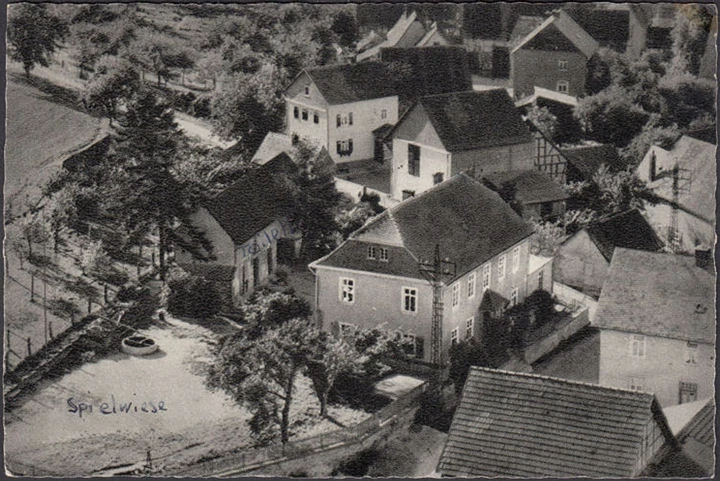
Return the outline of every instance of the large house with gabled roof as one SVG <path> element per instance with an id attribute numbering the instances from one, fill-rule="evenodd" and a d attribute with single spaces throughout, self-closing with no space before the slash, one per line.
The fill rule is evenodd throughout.
<path id="1" fill-rule="evenodd" d="M 420 270 L 420 262 L 432 260 L 437 245 L 442 257 L 456 266 L 455 273 L 442 282 L 442 347 L 446 360 L 450 345 L 472 337 L 481 340 L 485 325 L 505 307 L 521 302 L 526 297 L 529 243 L 532 227 L 513 211 L 497 194 L 465 174 L 460 174 L 415 197 L 399 203 L 373 218 L 330 254 L 309 264 L 316 277 L 316 316 L 321 327 L 337 334 L 354 327 L 399 329 L 415 340 L 415 357 L 427 361 L 431 360 L 431 327 L 433 304 L 433 289 Z"/>
<path id="2" fill-rule="evenodd" d="M 365 62 L 357 64 L 334 65 L 303 70 L 285 90 L 286 114 L 286 132 L 293 140 L 306 139 L 326 149 L 335 163 L 371 159 L 375 156 L 376 143 L 373 131 L 386 124 L 396 124 L 399 115 L 398 96 L 389 78 L 386 65 L 378 62 Z"/>
<path id="3" fill-rule="evenodd" d="M 587 74 L 587 62 L 599 47 L 598 42 L 594 39 L 563 10 L 556 12 L 535 28 L 513 47 L 510 54 L 511 64 L 511 78 L 515 99 L 521 99 L 534 93 L 534 87 L 540 87 L 577 97 L 584 94 Z"/>
<path id="4" fill-rule="evenodd" d="M 479 178 L 486 174 L 516 170 L 533 170 L 536 155 L 534 138 L 505 89 L 493 89 L 484 91 L 455 92 L 421 97 L 402 117 L 389 135 L 393 143 L 393 154 L 391 180 L 391 196 L 398 200 L 416 195 L 461 172 L 471 172 L 473 177 Z"/>
<path id="5" fill-rule="evenodd" d="M 715 314 L 715 276 L 705 269 L 704 258 L 617 248 L 614 252 L 592 325 L 600 330 L 599 384 L 654 393 L 663 407 L 686 403 L 713 396 L 714 392 L 716 319 Z"/>

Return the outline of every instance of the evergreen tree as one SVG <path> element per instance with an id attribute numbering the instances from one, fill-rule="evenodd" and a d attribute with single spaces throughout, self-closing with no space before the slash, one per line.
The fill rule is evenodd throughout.
<path id="1" fill-rule="evenodd" d="M 8 6 L 8 29 L 7 33 L 9 45 L 9 51 L 11 59 L 22 63 L 25 74 L 29 78 L 31 70 L 38 64 L 45 67 L 49 66 L 52 55 L 69 33 L 68 25 L 59 18 L 49 13 L 47 4 L 23 3 Z"/>

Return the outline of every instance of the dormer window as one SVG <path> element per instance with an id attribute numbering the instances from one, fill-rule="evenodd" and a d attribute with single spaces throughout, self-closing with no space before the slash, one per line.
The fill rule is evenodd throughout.
<path id="1" fill-rule="evenodd" d="M 308 85 L 307 84 L 304 88 L 304 95 L 307 97 L 311 96 L 310 95 L 310 86 Z"/>

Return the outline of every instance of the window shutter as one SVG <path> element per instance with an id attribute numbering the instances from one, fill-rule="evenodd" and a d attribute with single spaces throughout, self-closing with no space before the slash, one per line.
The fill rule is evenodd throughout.
<path id="1" fill-rule="evenodd" d="M 353 125 L 353 115 L 351 111 L 348 116 L 348 123 L 349 125 Z"/>
<path id="2" fill-rule="evenodd" d="M 336 126 L 339 127 L 341 126 L 341 116 L 339 113 L 336 117 Z"/>

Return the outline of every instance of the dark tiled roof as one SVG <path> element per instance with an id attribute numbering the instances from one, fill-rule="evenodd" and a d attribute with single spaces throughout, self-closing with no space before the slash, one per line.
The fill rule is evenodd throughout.
<path id="1" fill-rule="evenodd" d="M 520 15 L 518 18 L 510 35 L 510 45 L 516 45 L 521 41 L 536 28 L 543 23 L 545 19 L 544 17 L 536 16 L 532 16 Z"/>
<path id="2" fill-rule="evenodd" d="M 608 263 L 612 258 L 615 247 L 651 251 L 658 251 L 662 248 L 663 244 L 657 236 L 652 228 L 637 209 L 633 209 L 597 222 L 587 228 L 588 234 Z"/>
<path id="3" fill-rule="evenodd" d="M 204 205 L 209 212 L 236 244 L 242 244 L 275 220 L 281 219 L 289 215 L 292 209 L 292 204 L 289 192 L 278 177 L 279 173 L 290 167 L 287 162 L 295 168 L 292 162 L 286 154 L 281 154 L 263 166 L 251 170 L 238 181 L 209 201 Z"/>
<path id="4" fill-rule="evenodd" d="M 528 48 L 533 49 L 538 48 L 542 49 L 549 48 L 553 49 L 559 45 L 564 49 L 572 47 L 580 52 L 587 58 L 591 57 L 598 47 L 598 42 L 594 39 L 576 22 L 565 11 L 557 11 L 532 31 L 515 45 L 511 52 L 512 53 L 522 48 Z M 545 40 L 550 40 L 550 44 L 545 46 Z"/>
<path id="5" fill-rule="evenodd" d="M 382 267 L 372 262 L 372 269 L 385 269 L 381 272 L 407 277 L 421 277 L 417 267 L 417 261 L 433 259 L 435 245 L 439 244 L 442 257 L 447 258 L 456 263 L 458 276 L 462 275 L 532 234 L 532 227 L 524 221 L 494 192 L 464 174 L 459 174 L 413 198 L 408 199 L 389 209 L 352 234 L 351 240 L 321 260 L 316 264 L 347 268 L 350 257 L 364 255 L 364 247 L 358 255 L 350 253 L 352 241 L 389 245 L 404 249 L 409 255 L 402 254 L 402 262 L 395 268 L 389 263 Z M 352 263 L 355 269 L 372 270 L 364 264 Z"/>
<path id="6" fill-rule="evenodd" d="M 363 62 L 354 64 L 334 65 L 305 70 L 310 76 L 322 95 L 329 104 L 341 104 L 393 96 L 396 95 L 386 66 L 378 62 Z"/>
<path id="7" fill-rule="evenodd" d="M 410 67 L 411 73 L 404 82 L 400 82 L 398 86 L 398 93 L 402 98 L 415 100 L 421 96 L 472 90 L 472 81 L 470 72 L 467 51 L 461 46 L 430 46 L 419 48 L 382 48 L 381 53 L 381 58 L 384 63 L 401 62 Z"/>
<path id="8" fill-rule="evenodd" d="M 485 147 L 524 143 L 532 141 L 532 137 L 519 112 L 505 89 L 494 89 L 480 92 L 459 92 L 422 97 L 419 102 L 427 113 L 446 150 L 451 152 L 469 150 Z"/>
<path id="9" fill-rule="evenodd" d="M 515 199 L 524 204 L 531 204 L 566 200 L 569 197 L 560 184 L 553 181 L 547 174 L 534 170 L 528 171 L 510 171 L 491 174 L 486 175 L 485 178 L 491 185 L 494 190 L 515 188 Z"/>
<path id="10" fill-rule="evenodd" d="M 617 247 L 614 252 L 606 280 L 602 289 L 593 325 L 601 329 L 608 329 L 696 342 L 715 343 L 715 299 L 714 276 L 705 270 L 696 266 L 694 257 L 626 249 Z"/>
<path id="11" fill-rule="evenodd" d="M 235 266 L 227 265 L 195 263 L 183 263 L 178 265 L 191 275 L 202 277 L 209 281 L 220 282 L 230 282 L 233 280 L 235 272 Z"/>
<path id="12" fill-rule="evenodd" d="M 423 278 L 419 270 L 417 261 L 408 250 L 401 246 L 389 246 L 385 244 L 359 240 L 351 238 L 332 253 L 325 261 L 319 262 L 319 265 L 325 265 L 339 267 L 344 269 L 393 275 L 410 278 Z M 384 262 L 367 258 L 368 246 L 382 246 L 388 249 L 388 261 Z"/>
<path id="13" fill-rule="evenodd" d="M 620 171 L 623 167 L 617 149 L 613 146 L 608 144 L 598 145 L 564 147 L 560 149 L 570 165 L 576 168 L 582 175 L 587 180 L 591 179 L 601 165 L 605 163 L 611 171 Z"/>
<path id="14" fill-rule="evenodd" d="M 460 404 L 455 414 L 437 470 L 447 476 L 492 477 L 626 477 L 633 475 L 645 427 L 653 418 L 658 419 L 668 439 L 673 440 L 653 395 L 540 376 L 472 367 L 464 387 Z"/>
<path id="15" fill-rule="evenodd" d="M 610 47 L 620 51 L 624 50 L 627 44 L 629 28 L 629 10 L 610 10 L 602 8 L 587 9 L 589 8 L 579 9 L 571 7 L 566 10 L 575 21 L 593 38 L 602 46 Z"/>

